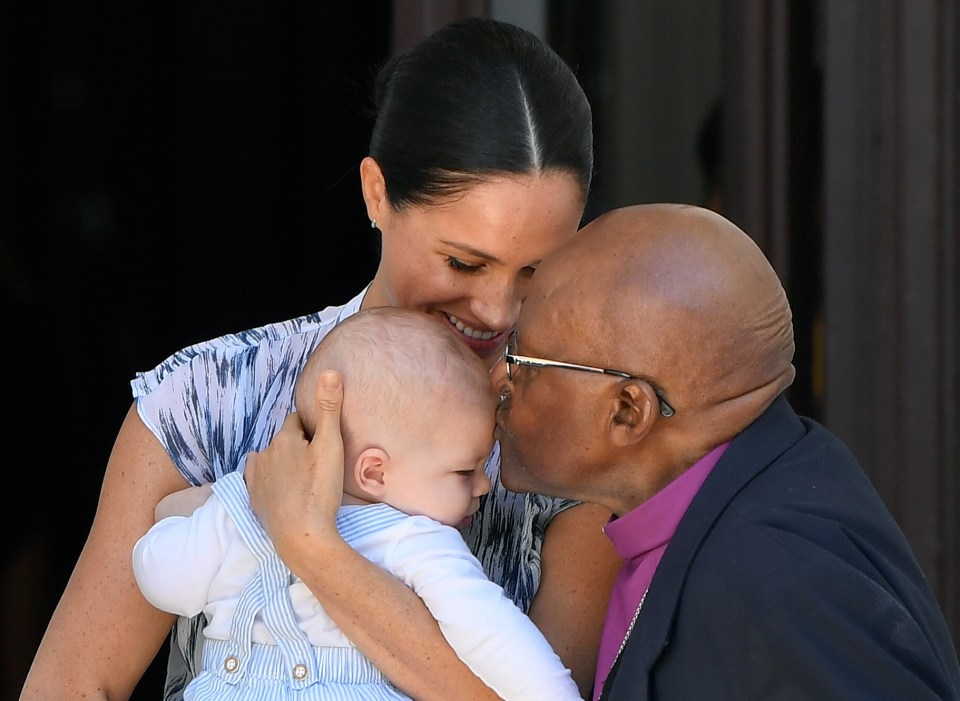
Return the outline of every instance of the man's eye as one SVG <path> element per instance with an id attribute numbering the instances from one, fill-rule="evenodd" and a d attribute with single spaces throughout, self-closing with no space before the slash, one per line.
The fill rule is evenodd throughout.
<path id="1" fill-rule="evenodd" d="M 471 265 L 455 257 L 448 257 L 448 264 L 450 268 L 459 272 L 471 273 L 479 271 L 484 266 L 480 265 Z"/>

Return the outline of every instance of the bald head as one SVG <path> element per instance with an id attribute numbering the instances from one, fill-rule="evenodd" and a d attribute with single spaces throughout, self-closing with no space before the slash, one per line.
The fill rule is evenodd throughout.
<path id="1" fill-rule="evenodd" d="M 535 306 L 540 300 L 555 322 L 566 324 L 595 357 L 651 379 L 677 409 L 677 423 L 694 415 L 719 443 L 746 427 L 794 379 L 791 311 L 779 279 L 753 240 L 728 220 L 709 210 L 685 205 L 657 204 L 621 208 L 598 218 L 539 268 L 528 301 Z"/>

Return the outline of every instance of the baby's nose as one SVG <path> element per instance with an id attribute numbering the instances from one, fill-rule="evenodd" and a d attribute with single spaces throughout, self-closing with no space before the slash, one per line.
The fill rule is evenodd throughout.
<path id="1" fill-rule="evenodd" d="M 473 495 L 478 497 L 488 493 L 492 487 L 490 479 L 483 469 L 479 469 L 475 482 L 474 493 Z"/>

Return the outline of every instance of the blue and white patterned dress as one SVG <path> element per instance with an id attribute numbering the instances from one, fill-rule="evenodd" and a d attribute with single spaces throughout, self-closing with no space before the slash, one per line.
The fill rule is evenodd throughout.
<path id="1" fill-rule="evenodd" d="M 131 384 L 141 419 L 160 441 L 188 482 L 197 485 L 211 482 L 241 466 L 248 451 L 264 449 L 293 408 L 295 383 L 304 364 L 321 339 L 339 322 L 358 311 L 366 289 L 346 304 L 301 317 L 221 337 L 180 350 L 151 371 L 137 374 Z M 464 537 L 489 578 L 498 584 L 522 611 L 527 612 L 541 580 L 540 553 L 546 528 L 554 515 L 576 503 L 537 495 L 508 493 L 499 482 L 499 449 L 496 445 L 486 468 L 492 482 L 491 492 L 481 500 L 481 507 Z M 180 701 L 184 685 L 197 674 L 203 616 L 179 619 L 173 630 L 165 696 L 166 701 Z"/>

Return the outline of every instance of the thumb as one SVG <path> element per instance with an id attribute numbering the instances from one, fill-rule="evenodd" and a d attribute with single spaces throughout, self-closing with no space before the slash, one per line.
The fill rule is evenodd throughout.
<path id="1" fill-rule="evenodd" d="M 334 446 L 341 441 L 340 418 L 343 399 L 343 393 L 342 378 L 339 372 L 331 370 L 324 370 L 315 386 L 315 396 L 317 413 L 315 430 L 311 444 L 330 447 Z"/>
<path id="2" fill-rule="evenodd" d="M 322 372 L 316 386 L 316 401 L 319 412 L 318 421 L 327 421 L 327 419 L 333 419 L 339 429 L 339 418 L 343 397 L 342 379 L 339 371 L 327 370 Z"/>

